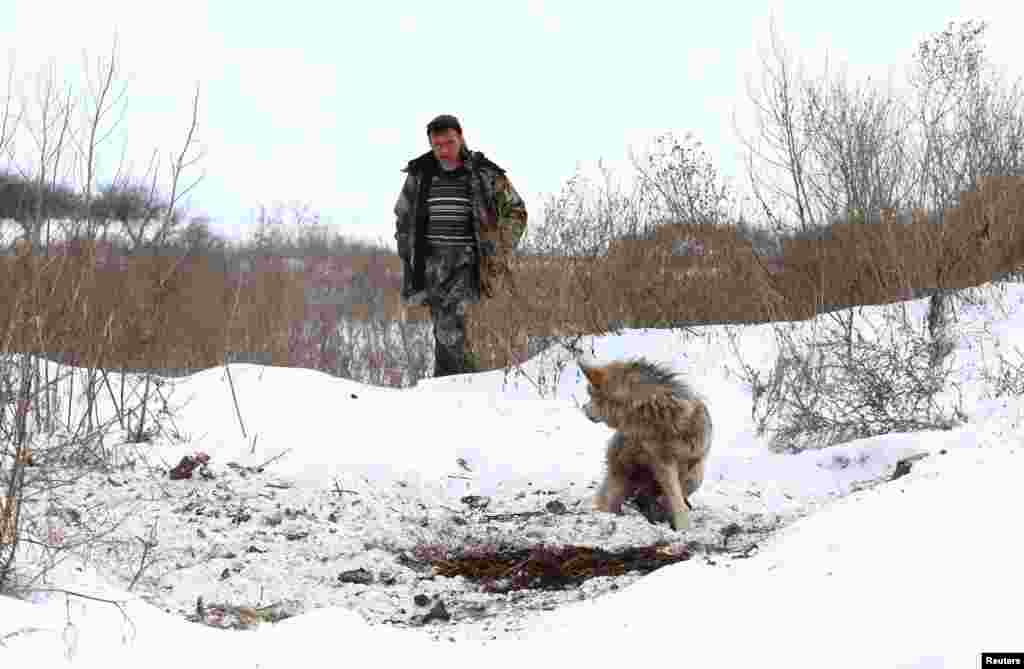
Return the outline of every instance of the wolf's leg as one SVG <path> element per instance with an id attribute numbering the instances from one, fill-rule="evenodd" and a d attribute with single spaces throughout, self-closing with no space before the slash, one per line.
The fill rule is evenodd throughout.
<path id="1" fill-rule="evenodd" d="M 689 529 L 690 525 L 689 515 L 683 494 L 678 463 L 674 460 L 670 462 L 658 462 L 653 465 L 654 475 L 668 501 L 672 517 L 673 528 L 678 531 Z"/>
<path id="2" fill-rule="evenodd" d="M 595 509 L 599 511 L 619 514 L 621 511 L 621 507 L 626 495 L 626 480 L 620 475 L 615 474 L 609 471 L 606 476 L 595 498 Z"/>

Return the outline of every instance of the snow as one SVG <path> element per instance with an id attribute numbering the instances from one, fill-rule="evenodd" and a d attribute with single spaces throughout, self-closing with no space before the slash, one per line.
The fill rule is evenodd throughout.
<path id="1" fill-rule="evenodd" d="M 630 510 L 620 517 L 590 511 L 589 499 L 600 478 L 607 427 L 589 422 L 577 408 L 587 401 L 586 383 L 568 352 L 549 349 L 509 375 L 501 371 L 426 381 L 405 390 L 372 387 L 306 370 L 232 364 L 230 372 L 245 429 L 239 424 L 225 367 L 165 383 L 178 440 L 162 436 L 142 451 L 145 463 L 87 477 L 61 498 L 74 509 L 100 499 L 104 512 L 127 514 L 115 537 L 143 537 L 156 525 L 158 558 L 127 592 L 141 557 L 129 541 L 59 565 L 29 601 L 0 597 L 0 667 L 279 667 L 360 666 L 555 666 L 560 662 L 598 667 L 657 658 L 679 666 L 977 667 L 981 651 L 1024 649 L 1018 606 L 1022 600 L 1020 511 L 1024 506 L 1024 398 L 989 398 L 979 379 L 998 351 L 1012 350 L 1024 327 L 1024 286 L 993 287 L 985 304 L 960 310 L 956 367 L 965 384 L 965 423 L 952 430 L 884 435 L 796 455 L 772 453 L 752 425 L 750 392 L 736 378 L 735 349 L 754 367 L 769 370 L 776 352 L 770 326 L 706 327 L 693 332 L 638 330 L 589 340 L 586 356 L 597 362 L 638 355 L 673 365 L 707 398 L 716 428 L 704 486 L 694 497 L 693 530 L 679 534 Z M 496 538 L 511 545 L 570 544 L 612 549 L 661 541 L 695 550 L 692 558 L 647 574 L 597 578 L 568 591 L 486 594 L 462 578 L 429 577 L 399 559 L 424 542 L 464 545 Z M 186 620 L 201 595 L 205 602 L 251 607 L 278 604 L 294 616 L 245 630 L 220 629 Z M 210 454 L 210 477 L 175 481 L 151 475 L 146 465 L 169 467 L 196 450 Z M 416 594 L 445 602 L 454 620 L 417 624 Z M 339 583 L 338 574 L 359 568 L 373 575 L 371 584 Z M 468 494 L 489 497 L 487 508 L 472 510 L 461 499 Z M 915 457 L 910 473 L 890 481 L 897 462 Z M 103 601 L 65 594 L 62 590 L 122 602 L 121 609 Z M 906 305 L 914 319 L 923 317 L 924 302 Z"/>

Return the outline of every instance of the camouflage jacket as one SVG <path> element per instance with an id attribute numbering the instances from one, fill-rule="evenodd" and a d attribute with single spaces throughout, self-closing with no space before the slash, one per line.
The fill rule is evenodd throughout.
<path id="1" fill-rule="evenodd" d="M 472 208 L 471 223 L 480 266 L 480 294 L 490 297 L 494 295 L 503 277 L 508 274 L 508 258 L 524 234 L 527 222 L 527 212 L 523 201 L 501 168 L 488 159 L 481 152 L 471 151 L 463 147 L 462 157 L 470 176 Z M 402 170 L 407 176 L 394 208 L 398 251 L 403 261 L 401 299 L 404 304 L 424 304 L 426 290 L 424 274 L 426 246 L 425 236 L 427 209 L 425 204 L 431 178 L 440 167 L 432 152 L 428 152 L 413 160 Z"/>

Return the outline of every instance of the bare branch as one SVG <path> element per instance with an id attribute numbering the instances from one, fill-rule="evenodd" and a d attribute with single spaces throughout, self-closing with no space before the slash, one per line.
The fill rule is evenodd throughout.
<path id="1" fill-rule="evenodd" d="M 11 49 L 11 61 L 8 74 L 7 89 L 8 92 L 4 99 L 4 107 L 2 117 L 0 120 L 0 154 L 13 152 L 13 143 L 16 129 L 22 122 L 22 109 L 19 108 L 17 116 L 13 116 L 11 108 L 15 66 L 14 59 L 14 53 Z"/>
<path id="2" fill-rule="evenodd" d="M 191 123 L 182 149 L 176 160 L 172 161 L 172 180 L 170 200 L 167 216 L 168 224 L 179 199 L 189 192 L 203 179 L 205 175 L 200 175 L 193 183 L 179 193 L 178 189 L 179 181 L 183 171 L 195 164 L 204 156 L 202 150 L 191 160 L 185 159 L 195 140 L 195 133 L 198 122 L 198 109 L 200 88 L 197 83 L 193 103 Z"/>
<path id="3" fill-rule="evenodd" d="M 99 76 L 98 91 L 93 90 L 87 59 L 85 69 L 86 76 L 90 83 L 89 88 L 91 107 L 86 124 L 88 138 L 84 147 L 79 146 L 79 153 L 84 159 L 84 185 L 85 197 L 83 217 L 91 224 L 92 213 L 91 209 L 96 175 L 97 149 L 114 131 L 123 119 L 124 107 L 121 114 L 99 138 L 97 136 L 108 112 L 121 102 L 127 90 L 126 83 L 113 100 L 109 100 L 118 71 L 117 38 L 115 33 L 109 58 L 105 63 L 99 60 L 97 69 Z"/>

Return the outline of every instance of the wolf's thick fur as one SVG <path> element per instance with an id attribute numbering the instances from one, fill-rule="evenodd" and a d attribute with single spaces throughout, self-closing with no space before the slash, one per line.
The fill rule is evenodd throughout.
<path id="1" fill-rule="evenodd" d="M 593 367 L 579 363 L 589 382 L 590 402 L 584 409 L 592 420 L 604 422 L 617 431 L 608 442 L 606 452 L 607 474 L 595 498 L 595 509 L 620 514 L 623 500 L 638 493 L 652 494 L 658 487 L 668 502 L 673 529 L 684 530 L 690 526 L 686 499 L 702 485 L 705 463 L 712 439 L 712 423 L 706 404 L 685 382 L 667 369 L 642 358 Z"/>

